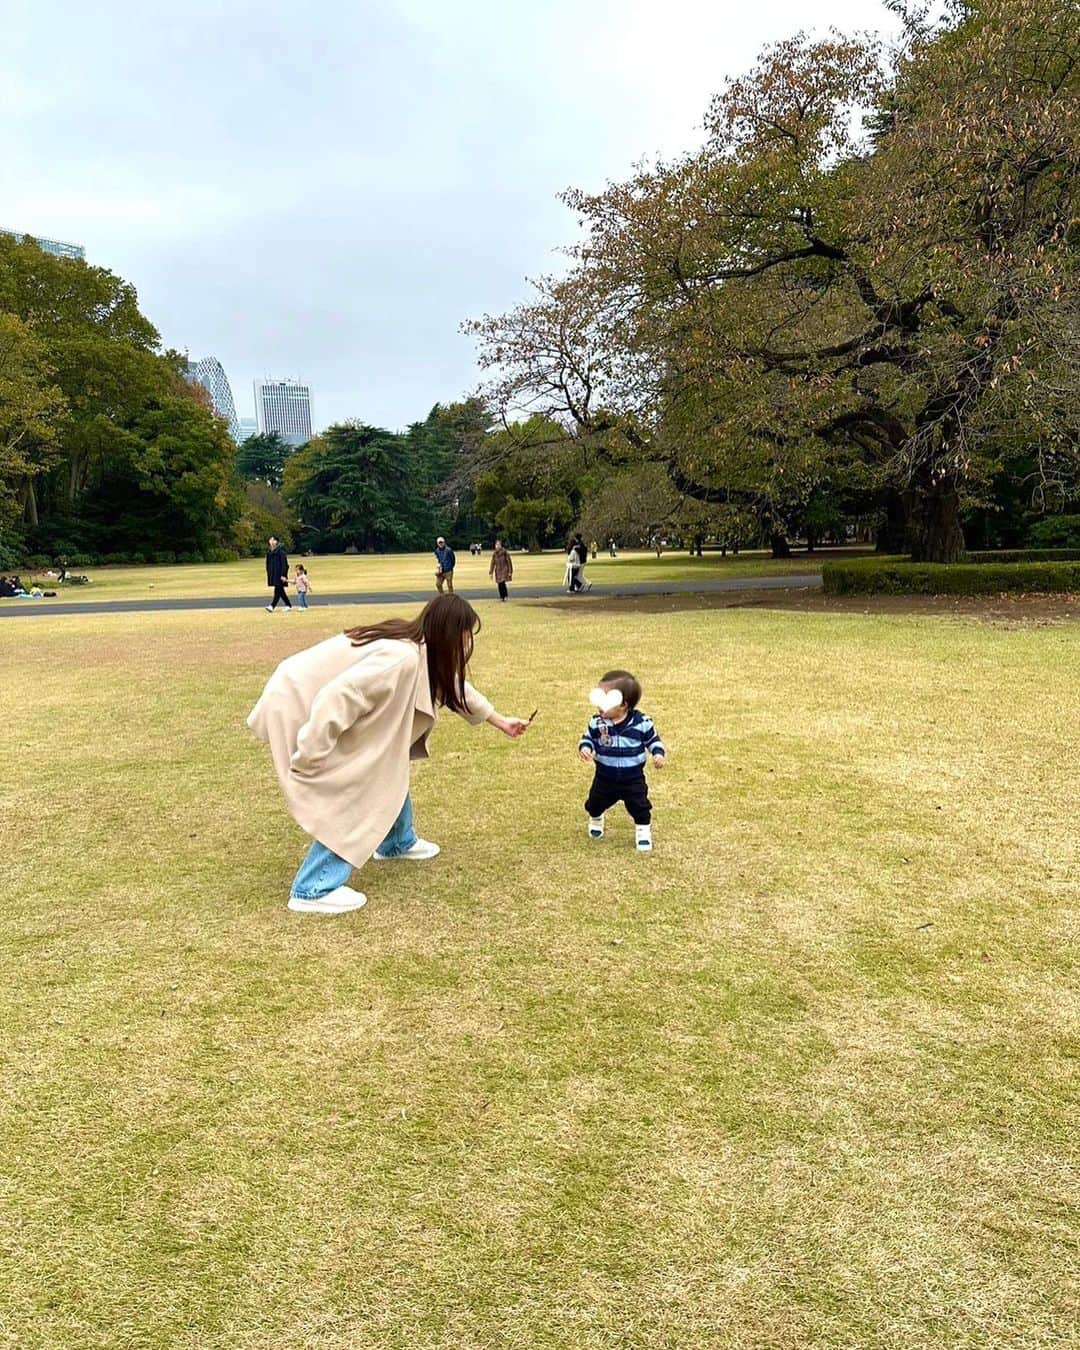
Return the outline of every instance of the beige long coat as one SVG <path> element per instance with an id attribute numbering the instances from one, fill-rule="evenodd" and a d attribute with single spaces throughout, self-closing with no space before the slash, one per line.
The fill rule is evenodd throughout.
<path id="1" fill-rule="evenodd" d="M 290 814 L 307 833 L 358 868 L 368 860 L 399 814 L 409 789 L 409 759 L 428 758 L 427 740 L 435 721 L 424 648 L 408 641 L 382 639 L 358 648 L 343 633 L 285 659 L 274 672 L 246 722 L 258 738 L 268 743 Z M 467 721 L 477 726 L 494 712 L 491 703 L 466 683 Z"/>

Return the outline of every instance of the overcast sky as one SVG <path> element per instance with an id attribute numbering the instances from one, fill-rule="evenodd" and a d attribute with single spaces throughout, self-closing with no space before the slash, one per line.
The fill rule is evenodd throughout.
<path id="1" fill-rule="evenodd" d="M 564 265 L 554 250 L 573 239 L 574 220 L 554 198 L 567 185 L 598 189 L 644 156 L 674 153 L 697 144 L 705 106 L 726 75 L 744 71 L 762 45 L 800 29 L 893 29 L 879 0 L 455 0 L 325 0 L 229 4 L 227 0 L 98 0 L 95 4 L 0 0 L 0 225 L 84 244 L 89 260 L 129 278 L 166 344 L 223 361 L 241 417 L 253 415 L 252 378 L 301 376 L 311 382 L 316 426 L 350 416 L 398 428 L 475 387 L 478 377 L 471 343 L 457 331 L 463 319 L 508 308 L 527 293 L 525 278 Z"/>

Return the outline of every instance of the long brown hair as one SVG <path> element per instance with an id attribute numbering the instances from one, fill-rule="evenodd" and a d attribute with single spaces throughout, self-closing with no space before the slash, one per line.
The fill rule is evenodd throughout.
<path id="1" fill-rule="evenodd" d="M 481 627 L 479 616 L 468 602 L 456 594 L 440 594 L 429 601 L 419 615 L 411 620 L 394 618 L 344 631 L 356 647 L 382 639 L 391 639 L 423 643 L 426 651 L 429 685 L 432 702 L 456 712 L 469 712 L 464 687 L 467 667 L 474 649 L 474 637 Z"/>

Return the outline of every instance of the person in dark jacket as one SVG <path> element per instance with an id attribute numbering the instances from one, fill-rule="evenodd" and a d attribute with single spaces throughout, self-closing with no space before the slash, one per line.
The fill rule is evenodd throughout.
<path id="1" fill-rule="evenodd" d="M 435 575 L 437 588 L 440 593 L 444 591 L 444 584 L 450 593 L 454 592 L 453 574 L 456 563 L 456 557 L 453 549 L 447 545 L 445 538 L 440 536 L 436 542 L 435 556 L 437 567 Z"/>
<path id="2" fill-rule="evenodd" d="M 574 593 L 586 589 L 583 573 L 583 569 L 588 559 L 588 549 L 580 533 L 576 533 L 572 538 L 568 546 L 569 571 L 570 575 L 568 589 Z"/>
<path id="3" fill-rule="evenodd" d="M 271 536 L 268 542 L 269 546 L 266 556 L 266 567 L 267 585 L 273 588 L 273 602 L 265 607 L 268 612 L 273 612 L 281 600 L 288 610 L 293 608 L 284 588 L 288 585 L 289 561 L 284 549 L 276 538 Z"/>

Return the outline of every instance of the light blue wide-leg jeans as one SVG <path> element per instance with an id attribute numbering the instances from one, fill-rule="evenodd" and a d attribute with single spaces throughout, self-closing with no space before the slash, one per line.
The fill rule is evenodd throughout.
<path id="1" fill-rule="evenodd" d="M 351 864 L 316 840 L 311 846 L 294 879 L 290 892 L 291 898 L 308 899 L 320 898 L 347 883 L 353 869 Z M 411 797 L 407 795 L 401 811 L 386 837 L 378 847 L 379 854 L 391 857 L 407 851 L 418 840 L 413 825 L 413 812 Z"/>

